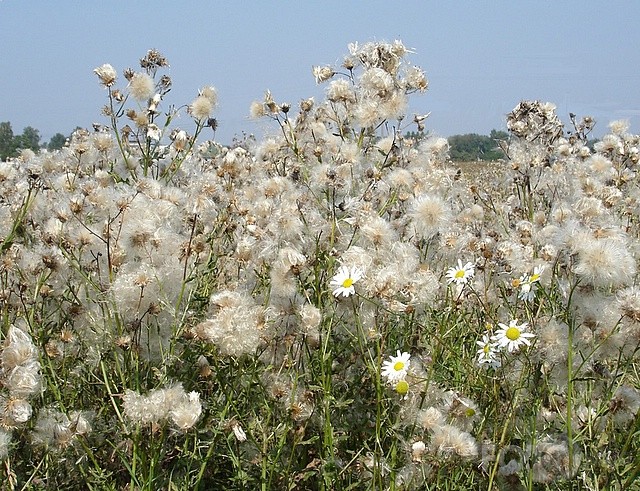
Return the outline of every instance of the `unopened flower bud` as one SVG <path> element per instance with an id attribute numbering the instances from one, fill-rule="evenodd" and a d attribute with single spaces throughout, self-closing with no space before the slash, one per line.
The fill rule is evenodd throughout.
<path id="1" fill-rule="evenodd" d="M 408 393 L 409 389 L 409 384 L 404 380 L 400 380 L 396 385 L 395 389 L 398 394 L 402 396 L 404 396 Z"/>

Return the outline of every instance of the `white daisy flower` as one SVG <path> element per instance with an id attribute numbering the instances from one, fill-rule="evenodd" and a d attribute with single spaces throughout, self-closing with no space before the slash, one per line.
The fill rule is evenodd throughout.
<path id="1" fill-rule="evenodd" d="M 497 324 L 500 328 L 495 335 L 491 337 L 491 340 L 496 342 L 499 347 L 502 348 L 506 347 L 509 352 L 517 351 L 521 345 L 530 345 L 530 338 L 536 337 L 533 333 L 527 332 L 528 323 L 525 323 L 518 325 L 517 319 L 510 321 L 509 325 L 501 323 Z"/>
<path id="2" fill-rule="evenodd" d="M 528 278 L 528 282 L 531 283 L 539 282 L 541 276 L 544 270 L 544 266 L 540 265 L 534 267 L 533 272 Z"/>
<path id="3" fill-rule="evenodd" d="M 458 285 L 463 285 L 467 283 L 475 274 L 474 267 L 473 263 L 469 262 L 463 265 L 461 260 L 458 260 L 458 264 L 457 267 L 452 267 L 448 269 L 446 273 L 447 283 L 449 284 L 454 283 Z"/>
<path id="4" fill-rule="evenodd" d="M 383 361 L 381 373 L 382 376 L 387 378 L 389 383 L 399 382 L 405 379 L 410 363 L 410 354 L 406 352 L 397 351 L 397 356 L 391 355 L 389 360 Z"/>
<path id="5" fill-rule="evenodd" d="M 544 268 L 543 266 L 535 266 L 533 272 L 531 275 L 522 276 L 518 282 L 520 288 L 519 299 L 526 301 L 532 301 L 535 297 L 535 292 Z"/>
<path id="6" fill-rule="evenodd" d="M 355 288 L 353 285 L 363 277 L 364 273 L 360 268 L 356 267 L 350 268 L 346 266 L 341 266 L 330 282 L 330 285 L 333 289 L 333 295 L 337 297 L 341 295 L 347 297 L 355 293 Z"/>
<path id="7" fill-rule="evenodd" d="M 488 366 L 492 368 L 498 368 L 501 366 L 501 362 L 495 357 L 498 352 L 498 345 L 492 341 L 489 333 L 485 333 L 481 341 L 475 341 L 479 348 L 477 352 L 478 357 L 477 362 L 482 366 Z"/>
<path id="8" fill-rule="evenodd" d="M 530 283 L 525 280 L 520 283 L 520 291 L 518 297 L 522 300 L 527 302 L 532 301 L 535 297 L 535 289 L 534 284 Z"/>

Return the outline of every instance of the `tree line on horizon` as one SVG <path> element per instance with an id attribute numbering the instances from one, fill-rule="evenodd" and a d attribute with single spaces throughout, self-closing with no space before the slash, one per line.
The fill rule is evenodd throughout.
<path id="1" fill-rule="evenodd" d="M 458 134 L 448 137 L 450 158 L 455 161 L 496 161 L 506 157 L 500 146 L 500 141 L 506 141 L 509 136 L 506 132 L 493 129 L 488 136 L 474 133 Z M 45 149 L 52 151 L 63 148 L 68 139 L 64 134 L 57 132 L 47 143 L 41 143 L 41 137 L 38 130 L 30 126 L 24 127 L 22 134 L 14 134 L 11 122 L 0 122 L 0 161 L 19 156 L 21 150 L 29 149 L 35 152 Z M 423 132 L 408 132 L 405 137 L 418 140 L 425 136 Z"/>
<path id="2" fill-rule="evenodd" d="M 499 143 L 509 140 L 509 134 L 503 131 L 492 129 L 489 135 L 482 135 L 475 133 L 459 134 L 453 135 L 447 138 L 449 145 L 449 152 L 451 160 L 458 161 L 495 161 L 507 158 Z M 426 136 L 423 132 L 409 132 L 404 136 L 418 140 Z"/>
<path id="3" fill-rule="evenodd" d="M 450 158 L 455 161 L 494 161 L 507 158 L 500 144 L 509 140 L 509 133 L 493 129 L 489 135 L 482 135 L 474 133 L 453 135 L 448 138 L 450 153 Z"/>
<path id="4" fill-rule="evenodd" d="M 0 122 L 0 162 L 13 157 L 17 157 L 22 150 L 28 149 L 37 152 L 44 148 L 50 151 L 56 150 L 62 148 L 67 141 L 67 137 L 61 133 L 57 133 L 46 143 L 41 143 L 40 131 L 30 126 L 25 127 L 21 134 L 14 134 L 12 126 L 10 122 Z"/>

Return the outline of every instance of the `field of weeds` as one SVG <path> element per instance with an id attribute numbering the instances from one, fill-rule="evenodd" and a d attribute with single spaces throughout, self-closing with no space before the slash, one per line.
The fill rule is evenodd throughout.
<path id="1" fill-rule="evenodd" d="M 0 163 L 0 304 L 2 321 L 0 363 L 0 481 L 2 489 L 176 490 L 180 489 L 583 490 L 637 489 L 640 470 L 640 289 L 638 282 L 640 188 L 638 138 L 619 120 L 592 150 L 586 144 L 594 123 L 588 116 L 565 129 L 550 102 L 522 101 L 508 116 L 508 160 L 500 164 L 455 165 L 449 161 L 446 139 L 430 136 L 415 142 L 402 135 L 425 128 L 426 115 L 406 116 L 408 97 L 429 87 L 424 72 L 411 64 L 402 42 L 353 44 L 341 67 L 314 67 L 315 81 L 326 85 L 325 99 L 278 103 L 270 92 L 250 107 L 252 117 L 272 119 L 275 136 L 239 141 L 228 147 L 202 138 L 202 129 L 215 126 L 216 90 L 206 85 L 186 108 L 196 127 L 192 133 L 173 125 L 175 110 L 163 108 L 171 85 L 163 55 L 152 49 L 140 62 L 140 70 L 119 73 L 108 63 L 94 70 L 105 94 L 104 126 L 76 131 L 64 150 L 53 153 L 24 152 L 20 158 Z"/>

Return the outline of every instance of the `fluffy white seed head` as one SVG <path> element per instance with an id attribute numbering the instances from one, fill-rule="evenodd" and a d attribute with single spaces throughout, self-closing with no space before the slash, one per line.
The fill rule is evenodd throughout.
<path id="1" fill-rule="evenodd" d="M 152 98 L 155 93 L 155 82 L 147 73 L 141 72 L 136 72 L 129 82 L 128 88 L 132 97 L 138 101 L 145 102 Z"/>

